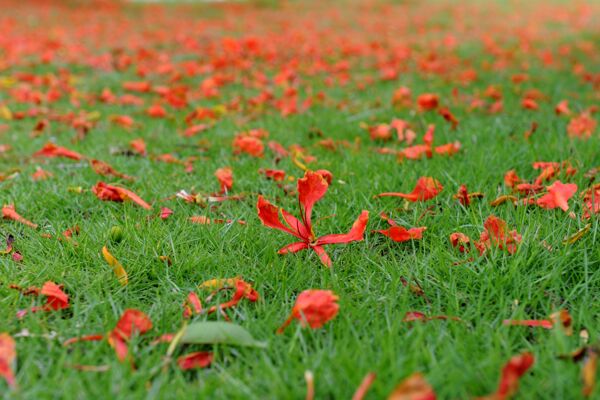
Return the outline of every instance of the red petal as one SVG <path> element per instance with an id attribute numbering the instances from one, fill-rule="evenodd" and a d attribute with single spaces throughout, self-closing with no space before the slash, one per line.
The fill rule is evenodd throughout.
<path id="1" fill-rule="evenodd" d="M 152 328 L 152 323 L 146 314 L 141 311 L 134 309 L 126 309 L 117 324 L 113 331 L 113 333 L 125 339 L 128 339 L 135 333 L 143 334 Z"/>
<path id="2" fill-rule="evenodd" d="M 209 352 L 194 352 L 182 356 L 177 359 L 177 363 L 180 369 L 185 370 L 208 367 L 211 363 L 213 359 L 213 353 Z"/>
<path id="3" fill-rule="evenodd" d="M 305 224 L 309 231 L 311 230 L 311 219 L 312 209 L 315 203 L 319 201 L 326 193 L 328 189 L 327 181 L 324 179 L 322 175 L 312 171 L 307 171 L 304 177 L 298 180 L 297 187 L 299 199 L 303 212 L 303 219 Z"/>
<path id="4" fill-rule="evenodd" d="M 332 266 L 332 262 L 330 258 L 324 249 L 320 246 L 312 246 L 311 248 L 314 250 L 319 257 L 321 261 L 325 266 L 330 267 Z"/>
<path id="5" fill-rule="evenodd" d="M 537 200 L 537 204 L 542 208 L 553 209 L 558 207 L 565 211 L 569 210 L 568 201 L 576 192 L 578 188 L 576 184 L 564 184 L 559 181 L 557 181 L 547 188 L 548 193 Z"/>
<path id="6" fill-rule="evenodd" d="M 497 399 L 506 399 L 514 395 L 518 389 L 520 377 L 526 373 L 528 369 L 532 366 L 535 360 L 533 354 L 526 352 L 525 353 L 512 357 L 509 361 L 503 368 L 500 382 L 495 395 Z"/>
<path id="7" fill-rule="evenodd" d="M 428 228 L 424 227 L 413 228 L 407 229 L 401 226 L 394 226 L 386 230 L 377 230 L 376 232 L 380 233 L 388 237 L 394 241 L 399 242 L 404 242 L 408 241 L 412 239 L 422 239 L 422 232 Z"/>
<path id="8" fill-rule="evenodd" d="M 305 242 L 296 242 L 287 245 L 279 250 L 278 253 L 280 254 L 295 253 L 308 248 L 310 246 Z"/>
<path id="9" fill-rule="evenodd" d="M 16 381 L 12 366 L 16 358 L 16 347 L 14 339 L 7 333 L 0 333 L 0 377 L 4 378 L 9 386 L 13 388 L 16 387 Z"/>
<path id="10" fill-rule="evenodd" d="M 80 154 L 70 150 L 63 147 L 57 146 L 51 142 L 47 142 L 40 150 L 33 154 L 34 157 L 46 157 L 50 158 L 57 157 L 62 157 L 71 159 L 76 160 L 80 160 L 85 157 Z"/>
<path id="11" fill-rule="evenodd" d="M 54 282 L 48 281 L 43 286 L 41 290 L 41 294 L 47 296 L 46 310 L 47 309 L 57 310 L 67 308 L 69 305 L 69 297 Z"/>
<path id="12" fill-rule="evenodd" d="M 504 320 L 503 323 L 505 325 L 519 326 L 536 327 L 541 327 L 547 329 L 552 329 L 553 325 L 553 322 L 549 320 Z"/>
<path id="13" fill-rule="evenodd" d="M 364 238 L 364 233 L 369 217 L 369 211 L 363 210 L 362 212 L 354 223 L 351 229 L 348 233 L 344 234 L 332 234 L 323 236 L 317 239 L 316 245 L 320 246 L 329 244 L 346 243 L 357 241 L 362 241 Z"/>
<path id="14" fill-rule="evenodd" d="M 423 177 L 419 178 L 415 187 L 411 193 L 398 193 L 392 192 L 382 193 L 376 196 L 380 197 L 387 196 L 392 196 L 401 197 L 406 199 L 412 202 L 429 200 L 437 196 L 443 189 L 443 187 L 440 182 L 433 178 L 429 177 Z"/>
<path id="15" fill-rule="evenodd" d="M 276 206 L 273 205 L 261 196 L 259 196 L 257 204 L 258 216 L 264 225 L 274 229 L 278 229 L 285 232 L 295 236 L 301 239 L 305 239 L 296 231 L 294 231 L 288 227 L 284 226 L 280 219 L 279 210 Z"/>

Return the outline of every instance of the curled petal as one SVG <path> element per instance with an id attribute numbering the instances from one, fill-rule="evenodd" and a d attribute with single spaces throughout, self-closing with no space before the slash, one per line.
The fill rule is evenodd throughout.
<path id="1" fill-rule="evenodd" d="M 294 231 L 285 225 L 281 222 L 279 212 L 279 208 L 275 206 L 269 202 L 261 196 L 259 196 L 257 204 L 258 216 L 264 225 L 268 227 L 280 230 L 295 236 L 301 239 L 304 239 L 299 233 L 298 231 Z"/>
<path id="2" fill-rule="evenodd" d="M 298 180 L 297 184 L 297 188 L 299 196 L 299 201 L 303 211 L 303 220 L 309 231 L 311 228 L 311 221 L 312 209 L 315 203 L 319 201 L 326 193 L 328 189 L 328 184 L 321 174 L 311 171 L 307 171 L 304 177 Z"/>

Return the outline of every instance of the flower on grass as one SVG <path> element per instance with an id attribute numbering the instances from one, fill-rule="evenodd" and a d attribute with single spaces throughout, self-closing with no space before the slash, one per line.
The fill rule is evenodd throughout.
<path id="1" fill-rule="evenodd" d="M 346 243 L 357 241 L 362 241 L 368 220 L 368 211 L 363 210 L 347 234 L 331 234 L 316 238 L 312 223 L 312 211 L 314 204 L 320 200 L 326 193 L 329 186 L 323 175 L 317 172 L 307 171 L 304 177 L 298 180 L 297 185 L 298 197 L 301 214 L 301 221 L 285 210 L 275 206 L 259 195 L 257 205 L 258 215 L 264 225 L 290 234 L 296 237 L 301 241 L 292 243 L 280 249 L 279 254 L 295 253 L 302 250 L 311 249 L 317 254 L 324 265 L 330 267 L 332 263 L 330 258 L 323 248 L 324 245 Z M 280 221 L 282 216 L 284 221 Z"/>
<path id="2" fill-rule="evenodd" d="M 523 353 L 512 357 L 505 365 L 502 370 L 500 381 L 496 392 L 490 395 L 480 398 L 480 400 L 504 400 L 512 398 L 518 390 L 519 384 L 519 380 L 531 367 L 535 361 L 534 355 L 528 352 Z"/>
<path id="3" fill-rule="evenodd" d="M 28 226 L 34 228 L 34 229 L 38 227 L 38 225 L 26 219 L 16 212 L 14 205 L 6 205 L 2 207 L 2 216 L 4 219 L 13 220 Z"/>
<path id="4" fill-rule="evenodd" d="M 308 326 L 313 329 L 319 328 L 336 316 L 339 310 L 338 300 L 338 296 L 329 290 L 308 289 L 302 292 L 298 297 L 287 320 L 278 328 L 277 333 L 281 334 L 290 323 L 295 319 L 299 321 L 302 327 Z"/>
<path id="5" fill-rule="evenodd" d="M 564 184 L 560 181 L 556 181 L 551 185 L 547 187 L 547 193 L 541 197 L 537 199 L 537 205 L 543 208 L 549 209 L 560 208 L 564 211 L 569 210 L 568 201 L 576 192 L 578 188 L 577 185 L 572 183 L 568 184 Z"/>
<path id="6" fill-rule="evenodd" d="M 152 323 L 149 317 L 141 311 L 136 309 L 126 309 L 112 331 L 107 334 L 96 334 L 79 337 L 71 338 L 65 341 L 62 345 L 67 346 L 80 341 L 99 341 L 105 339 L 115 350 L 117 357 L 120 361 L 124 361 L 128 355 L 128 342 L 134 334 L 143 334 L 152 329 Z"/>
<path id="7" fill-rule="evenodd" d="M 399 197 L 403 198 L 411 202 L 424 201 L 429 200 L 437 196 L 443 189 L 443 187 L 439 181 L 431 177 L 422 177 L 418 179 L 415 187 L 411 193 L 387 192 L 378 194 L 376 197 L 382 197 L 386 196 Z"/>
<path id="8" fill-rule="evenodd" d="M 127 189 L 107 184 L 103 182 L 99 182 L 92 188 L 92 192 L 101 200 L 106 201 L 122 202 L 126 200 L 130 200 L 134 202 L 140 206 L 146 209 L 151 209 L 152 207 L 146 202 L 133 192 Z"/>
<path id="9" fill-rule="evenodd" d="M 411 240 L 417 240 L 422 239 L 422 233 L 428 228 L 424 227 L 418 227 L 407 229 L 405 227 L 397 225 L 396 222 L 389 218 L 385 214 L 381 214 L 382 218 L 386 220 L 391 227 L 385 230 L 374 230 L 373 232 L 380 233 L 388 237 L 392 240 L 396 242 L 405 242 Z"/>
<path id="10" fill-rule="evenodd" d="M 16 358 L 16 347 L 14 339 L 7 333 L 0 333 L 0 377 L 4 378 L 10 388 L 16 388 L 16 381 L 13 369 L 13 364 Z"/>

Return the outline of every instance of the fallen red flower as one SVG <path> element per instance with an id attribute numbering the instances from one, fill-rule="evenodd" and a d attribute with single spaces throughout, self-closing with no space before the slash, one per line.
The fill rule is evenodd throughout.
<path id="1" fill-rule="evenodd" d="M 220 186 L 220 194 L 225 194 L 232 189 L 233 185 L 233 172 L 231 168 L 227 167 L 223 168 L 216 169 L 215 176 L 219 182 Z"/>
<path id="2" fill-rule="evenodd" d="M 2 209 L 2 215 L 4 219 L 13 220 L 33 228 L 35 229 L 39 226 L 38 225 L 26 219 L 17 213 L 15 209 L 14 205 L 5 205 Z"/>
<path id="3" fill-rule="evenodd" d="M 433 389 L 425 379 L 421 373 L 414 373 L 397 385 L 387 399 L 390 400 L 436 400 L 436 395 Z"/>
<path id="4" fill-rule="evenodd" d="M 450 240 L 451 244 L 454 248 L 458 247 L 459 251 L 463 253 L 468 253 L 470 250 L 470 238 L 464 234 L 460 232 L 455 232 L 450 235 Z"/>
<path id="5" fill-rule="evenodd" d="M 262 157 L 264 152 L 264 147 L 263 143 L 259 138 L 252 136 L 241 134 L 235 137 L 232 145 L 234 149 L 234 154 L 245 153 L 254 157 Z"/>
<path id="6" fill-rule="evenodd" d="M 118 358 L 121 361 L 125 360 L 128 354 L 128 348 L 127 343 L 134 334 L 143 334 L 152 328 L 152 322 L 143 312 L 133 309 L 127 309 L 120 318 L 112 332 L 108 336 L 108 343 L 114 348 Z"/>
<path id="7" fill-rule="evenodd" d="M 549 209 L 560 208 L 564 211 L 569 210 L 568 201 L 576 192 L 578 188 L 576 184 L 571 183 L 565 184 L 559 181 L 555 181 L 553 184 L 547 187 L 547 193 L 536 200 L 537 205 L 543 208 Z"/>
<path id="8" fill-rule="evenodd" d="M 56 311 L 70 307 L 69 306 L 69 296 L 63 292 L 60 286 L 51 281 L 46 281 L 39 292 L 39 294 L 46 296 L 46 303 L 42 306 L 37 306 L 27 310 L 19 310 L 17 313 L 17 318 L 22 318 L 29 312 L 34 313 L 40 311 Z"/>
<path id="9" fill-rule="evenodd" d="M 453 198 L 458 199 L 460 203 L 464 206 L 469 206 L 472 198 L 483 198 L 484 196 L 483 194 L 479 192 L 469 193 L 468 192 L 466 185 L 462 184 L 459 189 L 458 193 L 453 196 Z"/>
<path id="10" fill-rule="evenodd" d="M 13 370 L 13 364 L 16 359 L 16 347 L 14 339 L 7 333 L 0 333 L 0 377 L 4 378 L 10 388 L 16 388 L 16 381 L 15 376 Z"/>
<path id="11" fill-rule="evenodd" d="M 125 180 L 132 180 L 133 178 L 117 171 L 113 167 L 106 163 L 102 161 L 94 159 L 90 159 L 90 164 L 93 170 L 98 174 L 104 176 L 112 176 L 124 179 Z"/>
<path id="12" fill-rule="evenodd" d="M 207 310 L 207 314 L 211 314 L 217 311 L 222 311 L 235 306 L 244 298 L 252 302 L 256 302 L 260 298 L 259 294 L 252 286 L 252 285 L 239 278 L 235 278 L 231 279 L 219 279 L 206 282 L 201 285 L 203 287 L 212 287 L 218 290 L 226 289 L 230 289 L 232 286 L 235 287 L 235 293 L 229 301 L 211 307 Z"/>
<path id="13" fill-rule="evenodd" d="M 515 230 L 509 231 L 505 221 L 492 215 L 487 218 L 484 224 L 484 231 L 481 233 L 479 241 L 475 243 L 475 245 L 481 254 L 493 246 L 497 247 L 500 249 L 506 249 L 511 254 L 516 253 L 517 245 L 521 242 L 522 238 Z"/>
<path id="14" fill-rule="evenodd" d="M 301 221 L 283 209 L 275 207 L 260 195 L 257 203 L 258 215 L 264 225 L 291 234 L 302 241 L 292 243 L 282 248 L 277 252 L 280 254 L 295 253 L 302 250 L 311 249 L 318 255 L 324 265 L 331 266 L 332 262 L 323 247 L 324 245 L 346 243 L 357 241 L 362 241 L 368 220 L 368 212 L 364 209 L 347 234 L 331 234 L 316 238 L 312 224 L 312 208 L 326 193 L 328 189 L 328 184 L 321 174 L 307 170 L 304 177 L 298 180 L 297 188 L 301 214 Z M 286 225 L 281 220 L 282 215 Z"/>
<path id="15" fill-rule="evenodd" d="M 433 178 L 429 177 L 423 177 L 419 178 L 415 187 L 411 193 L 387 192 L 376 195 L 376 197 L 382 197 L 386 196 L 401 197 L 409 201 L 413 202 L 429 200 L 437 196 L 443 189 L 443 187 L 440 182 Z"/>
<path id="16" fill-rule="evenodd" d="M 512 357 L 507 364 L 503 367 L 499 385 L 495 393 L 481 398 L 479 399 L 496 400 L 504 400 L 509 399 L 517 393 L 519 385 L 519 380 L 531 367 L 534 363 L 535 359 L 532 353 L 526 352 L 519 355 Z"/>
<path id="17" fill-rule="evenodd" d="M 339 310 L 338 297 L 332 291 L 328 290 L 309 289 L 302 292 L 298 297 L 287 320 L 278 328 L 277 333 L 281 334 L 290 323 L 295 319 L 299 321 L 302 327 L 308 326 L 313 329 L 319 328 L 336 316 Z"/>
<path id="18" fill-rule="evenodd" d="M 398 225 L 384 214 L 382 218 L 387 219 L 386 220 L 391 227 L 385 230 L 374 230 L 373 232 L 381 233 L 396 242 L 405 242 L 411 240 L 417 240 L 422 239 L 422 233 L 428 228 L 424 227 L 419 227 L 407 229 L 403 227 Z"/>
<path id="19" fill-rule="evenodd" d="M 160 217 L 162 220 L 166 220 L 168 218 L 174 213 L 173 210 L 170 209 L 166 207 L 162 207 L 164 208 L 161 208 Z"/>
<path id="20" fill-rule="evenodd" d="M 206 368 L 212 363 L 213 357 L 213 353 L 209 352 L 194 352 L 179 357 L 177 360 L 177 363 L 180 369 L 185 371 L 186 370 L 202 368 Z"/>
<path id="21" fill-rule="evenodd" d="M 105 201 L 109 201 L 122 202 L 126 200 L 130 200 L 134 202 L 140 206 L 146 209 L 151 209 L 152 207 L 137 195 L 131 191 L 127 189 L 107 184 L 103 182 L 99 182 L 92 188 L 92 192 L 101 200 Z"/>
<path id="22" fill-rule="evenodd" d="M 439 97 L 437 94 L 425 93 L 418 96 L 417 100 L 417 104 L 420 110 L 424 111 L 433 110 L 437 108 L 439 104 Z"/>
<path id="23" fill-rule="evenodd" d="M 33 154 L 34 157 L 42 157 L 53 158 L 58 157 L 67 158 L 79 161 L 85 157 L 79 153 L 75 152 L 63 147 L 58 146 L 51 142 L 47 142 L 40 150 Z"/>
<path id="24" fill-rule="evenodd" d="M 183 305 L 184 310 L 183 314 L 183 318 L 190 318 L 192 315 L 202 313 L 202 305 L 200 300 L 195 292 L 190 292 L 187 297 Z"/>

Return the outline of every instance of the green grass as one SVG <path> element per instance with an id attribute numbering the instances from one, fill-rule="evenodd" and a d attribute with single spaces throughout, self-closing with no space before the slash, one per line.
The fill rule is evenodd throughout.
<path id="1" fill-rule="evenodd" d="M 422 371 L 441 399 L 478 397 L 495 391 L 502 366 L 512 356 L 527 349 L 537 357 L 533 369 L 523 377 L 518 398 L 581 399 L 580 365 L 556 358 L 583 345 L 578 331 L 586 329 L 593 344 L 600 336 L 600 252 L 597 217 L 591 218 L 591 231 L 574 245 L 563 246 L 562 240 L 586 224 L 559 210 L 489 205 L 489 201 L 508 190 L 503 187 L 503 174 L 511 168 L 528 181 L 536 177 L 531 162 L 569 160 L 580 170 L 573 179 L 582 191 L 589 183 L 582 173 L 600 164 L 598 131 L 587 141 L 569 139 L 566 134 L 568 119 L 554 115 L 553 106 L 566 98 L 575 112 L 593 104 L 593 88 L 570 73 L 569 64 L 548 70 L 532 59 L 529 72 L 533 79 L 524 88 L 538 88 L 548 97 L 537 112 L 523 111 L 509 76 L 520 71 L 516 63 L 501 73 L 478 70 L 479 80 L 464 89 L 465 93 L 483 92 L 490 83 L 502 87 L 506 111 L 496 116 L 451 105 L 461 125 L 453 132 L 438 114 L 393 108 L 388 101 L 397 86 L 408 85 L 414 93 L 435 92 L 451 104 L 452 84 L 438 77 L 424 77 L 411 69 L 394 82 L 376 82 L 363 91 L 348 87 L 325 88 L 317 77 L 309 81 L 316 91 L 323 89 L 334 99 L 349 99 L 349 111 L 319 104 L 303 114 L 286 117 L 270 110 L 243 126 L 237 113 L 225 115 L 209 132 L 190 140 L 177 135 L 190 108 L 173 112 L 173 120 L 157 120 L 143 116 L 142 109 L 98 104 L 82 108 L 101 111 L 100 122 L 81 143 L 69 143 L 74 131 L 56 123 L 39 137 L 28 137 L 36 119 L 2 121 L 10 127 L 0 137 L 0 143 L 10 143 L 14 150 L 0 156 L 0 171 L 21 170 L 17 177 L 0 183 L 2 204 L 15 203 L 18 213 L 40 225 L 38 232 L 8 220 L 0 222 L 2 237 L 12 234 L 24 260 L 17 264 L 7 256 L 0 256 L 0 332 L 9 332 L 17 340 L 17 391 L 11 391 L 0 381 L 0 392 L 7 398 L 250 398 L 304 398 L 304 370 L 314 371 L 317 399 L 349 399 L 365 374 L 373 370 L 378 376 L 366 398 L 384 398 L 399 381 L 416 371 Z M 327 247 L 335 266 L 327 270 L 310 251 L 280 257 L 276 251 L 292 240 L 291 236 L 263 227 L 256 214 L 257 193 L 296 214 L 298 201 L 258 174 L 258 168 L 281 168 L 297 178 L 303 174 L 288 158 L 275 165 L 269 152 L 263 159 L 232 155 L 231 141 L 235 132 L 261 127 L 283 145 L 300 144 L 319 160 L 310 167 L 330 169 L 335 178 L 325 198 L 315 206 L 316 234 L 346 232 L 363 208 L 372 214 L 364 242 Z M 153 337 L 179 330 L 184 296 L 195 289 L 202 299 L 208 295 L 196 286 L 207 279 L 236 276 L 251 282 L 262 296 L 257 303 L 243 302 L 228 315 L 269 346 L 265 349 L 214 346 L 215 360 L 210 368 L 184 373 L 173 365 L 163 371 L 159 368 L 169 345 L 149 345 Z M 459 139 L 463 147 L 458 155 L 398 163 L 393 156 L 378 155 L 359 122 L 388 122 L 395 117 L 410 120 L 420 137 L 428 123 L 436 123 L 436 145 Z M 155 206 L 151 213 L 134 205 L 99 201 L 92 193 L 69 193 L 67 187 L 91 188 L 98 180 L 116 181 L 96 175 L 86 164 L 61 159 L 33 160 L 29 156 L 49 140 L 104 161 L 138 180 L 126 185 Z M 155 328 L 130 343 L 137 368 L 119 362 L 107 342 L 83 343 L 66 348 L 60 344 L 69 337 L 110 331 L 125 308 L 138 308 L 150 316 Z M 451 246 L 447 236 L 458 230 L 476 239 L 490 213 L 504 219 L 524 237 L 515 255 L 496 250 L 471 262 Z M 340 296 L 340 314 L 322 329 L 313 331 L 293 325 L 282 335 L 275 335 L 276 328 L 285 320 L 298 293 L 309 288 L 331 289 Z M 246 199 L 203 209 L 179 200 L 164 200 L 182 189 L 210 193 L 219 189 L 213 173 L 220 166 L 232 166 L 235 176 L 234 193 L 246 193 Z M 71 299 L 69 310 L 30 314 L 18 321 L 15 312 L 42 303 L 42 298 L 25 297 L 7 285 L 40 286 L 48 280 L 63 284 Z M 121 82 L 139 79 L 133 72 L 99 72 L 77 65 L 78 91 L 98 94 L 104 86 L 122 94 Z M 386 191 L 410 191 L 419 176 L 433 176 L 442 182 L 445 190 L 432 201 L 408 205 L 394 198 L 373 199 L 373 195 Z M 181 166 L 110 153 L 113 148 L 126 149 L 130 140 L 143 136 L 151 153 L 201 157 L 190 175 Z M 502 326 L 503 319 L 542 319 L 565 307 L 573 316 L 575 335 L 568 337 L 562 331 Z M 386 227 L 377 214 L 385 210 L 404 226 L 428 226 L 422 240 L 398 244 L 369 231 Z M 318 146 L 310 128 L 317 128 L 335 140 L 361 140 L 360 148 L 330 152 Z M 122 288 L 99 252 L 105 244 L 129 272 L 129 284 Z M 408 324 L 401 321 L 407 311 L 460 317 L 462 322 L 442 321 Z M 192 225 L 187 219 L 194 214 L 245 220 L 247 225 Z M 451 197 L 462 183 L 486 196 L 466 209 Z M 108 122 L 110 114 L 131 114 L 143 127 L 127 131 Z M 479 67 L 486 57 L 478 45 L 463 44 L 464 57 Z M 82 228 L 76 245 L 56 238 L 74 224 Z M 37 164 L 55 175 L 50 180 L 35 182 L 29 179 Z M 404 278 L 423 287 L 428 302 L 401 285 Z M 533 119 L 541 125 L 529 143 L 521 137 Z M 11 102 L 6 89 L 0 89 L 0 96 L 14 112 L 30 106 Z M 81 372 L 73 365 L 107 365 L 106 372 Z M 109 231 L 114 225 L 124 229 L 121 243 L 110 242 Z M 576 53 L 576 59 L 592 70 L 599 60 Z M 223 89 L 225 100 L 248 89 L 240 85 Z M 56 71 L 61 64 L 26 68 L 37 74 Z M 176 211 L 166 222 L 156 217 L 162 205 Z M 50 105 L 61 113 L 73 110 L 66 100 Z M 573 211 L 581 216 L 582 202 L 577 194 L 570 202 Z M 1 72 L 2 77 L 25 69 L 20 65 Z M 207 138 L 210 148 L 201 152 L 196 142 Z M 368 64 L 355 75 L 375 74 Z M 222 99 L 193 103 L 204 106 L 222 103 Z M 184 83 L 197 86 L 200 78 L 185 78 Z M 171 257 L 170 267 L 158 259 L 162 254 Z M 578 43 L 579 37 L 565 37 L 566 43 Z M 432 205 L 435 213 L 419 217 Z M 211 314 L 196 320 L 222 318 Z M 161 77 L 149 79 L 164 84 Z M 559 45 L 543 43 L 548 49 Z"/>

